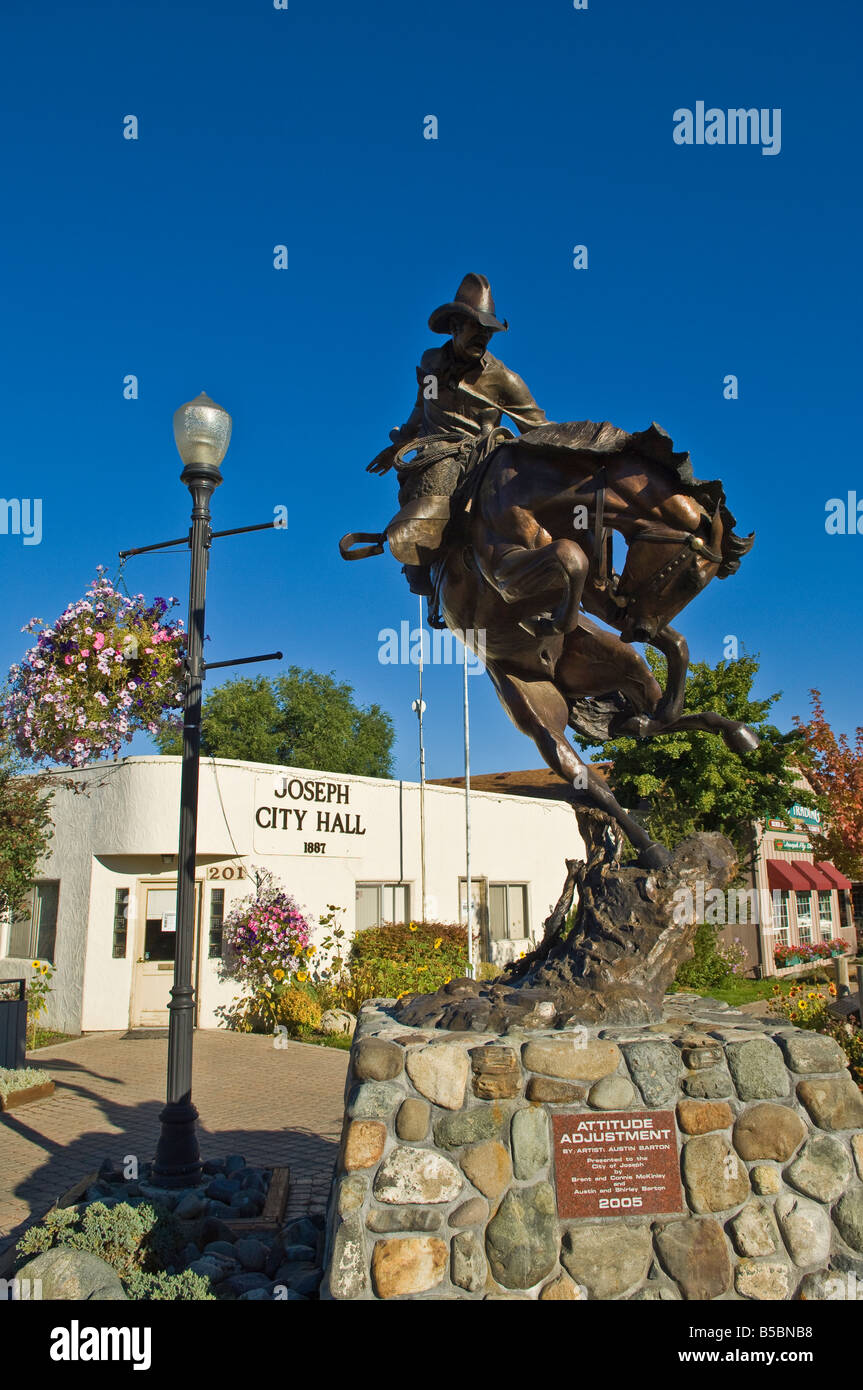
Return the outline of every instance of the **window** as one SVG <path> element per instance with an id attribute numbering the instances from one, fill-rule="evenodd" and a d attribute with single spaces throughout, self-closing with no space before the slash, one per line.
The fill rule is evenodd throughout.
<path id="1" fill-rule="evenodd" d="M 826 941 L 832 939 L 833 933 L 832 890 L 819 890 L 818 895 L 819 923 L 821 939 Z"/>
<path id="2" fill-rule="evenodd" d="M 125 958 L 127 949 L 127 932 L 128 924 L 129 888 L 118 888 L 115 892 L 112 953 L 113 958 Z"/>
<path id="3" fill-rule="evenodd" d="M 489 888 L 489 938 L 491 942 L 507 939 L 522 939 L 528 936 L 527 911 L 527 886 L 523 884 L 510 884 L 490 883 Z"/>
<path id="4" fill-rule="evenodd" d="M 171 962 L 175 960 L 176 933 L 176 913 L 177 891 L 175 886 L 170 888 L 147 888 L 147 894 L 144 947 L 144 961 Z"/>
<path id="5" fill-rule="evenodd" d="M 357 883 L 356 888 L 356 930 L 361 930 L 380 925 L 385 922 L 406 922 L 410 920 L 410 894 L 408 885 L 391 883 L 363 884 Z"/>
<path id="6" fill-rule="evenodd" d="M 773 917 L 777 944 L 790 945 L 790 938 L 789 893 L 784 890 L 773 890 Z"/>
<path id="7" fill-rule="evenodd" d="M 222 957 L 223 949 L 224 890 L 224 889 L 211 889 L 209 921 L 209 944 L 208 953 L 210 959 Z"/>
<path id="8" fill-rule="evenodd" d="M 59 891 L 59 881 L 42 881 L 34 884 L 30 892 L 27 903 L 20 915 L 13 920 L 10 930 L 7 951 L 9 957 L 38 959 L 54 963 L 54 958 Z"/>
<path id="9" fill-rule="evenodd" d="M 810 944 L 812 939 L 812 891 L 799 891 L 795 893 L 796 904 L 798 937 L 800 944 Z"/>

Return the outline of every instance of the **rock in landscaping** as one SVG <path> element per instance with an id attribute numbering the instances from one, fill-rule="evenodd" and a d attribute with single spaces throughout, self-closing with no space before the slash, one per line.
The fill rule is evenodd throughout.
<path id="1" fill-rule="evenodd" d="M 826 1130 L 863 1129 L 863 1097 L 847 1071 L 830 1078 L 800 1082 L 797 1088 L 798 1096 L 817 1126 Z"/>
<path id="2" fill-rule="evenodd" d="M 844 1070 L 847 1064 L 847 1060 L 841 1047 L 833 1038 L 811 1031 L 802 1031 L 780 1037 L 778 1041 L 789 1067 L 794 1071 L 800 1073 L 814 1073 L 837 1072 Z"/>
<path id="3" fill-rule="evenodd" d="M 733 1095 L 733 1085 L 730 1074 L 725 1067 L 721 1066 L 692 1072 L 687 1075 L 683 1084 L 683 1088 L 687 1096 L 695 1098 L 708 1099 L 724 1098 Z"/>
<path id="4" fill-rule="evenodd" d="M 806 1127 L 797 1113 L 788 1107 L 764 1103 L 749 1107 L 737 1119 L 733 1132 L 733 1142 L 739 1154 L 746 1160 L 772 1159 L 781 1162 L 788 1161 L 806 1136 Z"/>
<path id="5" fill-rule="evenodd" d="M 575 1282 L 585 1288 L 590 1299 L 602 1300 L 618 1297 L 640 1283 L 647 1273 L 652 1255 L 650 1228 L 646 1226 L 629 1228 L 620 1222 L 606 1225 L 579 1224 L 567 1230 L 562 1241 L 561 1261 Z"/>
<path id="6" fill-rule="evenodd" d="M 814 1134 L 799 1155 L 785 1172 L 786 1180 L 805 1195 L 823 1202 L 833 1202 L 842 1194 L 851 1176 L 851 1162 L 846 1150 L 839 1142 L 826 1135 Z"/>
<path id="7" fill-rule="evenodd" d="M 510 1183 L 512 1176 L 512 1167 L 509 1155 L 505 1147 L 497 1141 L 489 1141 L 466 1149 L 461 1158 L 461 1166 L 469 1180 L 484 1196 L 493 1199 L 500 1195 Z"/>
<path id="8" fill-rule="evenodd" d="M 774 1211 L 787 1248 L 795 1262 L 801 1265 L 809 1265 L 826 1262 L 830 1248 L 830 1223 L 828 1214 L 823 1208 L 804 1198 L 785 1193 L 777 1198 Z"/>
<path id="9" fill-rule="evenodd" d="M 472 1049 L 470 1054 L 473 1074 L 473 1088 L 475 1096 L 487 1100 L 512 1098 L 519 1094 L 521 1086 L 521 1069 L 514 1049 L 496 1044 L 489 1044 L 482 1047 Z"/>
<path id="10" fill-rule="evenodd" d="M 747 1172 L 726 1140 L 719 1133 L 691 1138 L 683 1147 L 682 1174 L 691 1206 L 698 1214 L 722 1211 L 741 1204 L 750 1193 Z"/>
<path id="11" fill-rule="evenodd" d="M 222 1280 L 218 1287 L 219 1293 L 227 1292 L 238 1298 L 247 1293 L 259 1290 L 272 1294 L 274 1282 L 261 1273 L 245 1272 L 230 1275 Z"/>
<path id="12" fill-rule="evenodd" d="M 540 1182 L 529 1188 L 514 1189 L 508 1192 L 486 1230 L 486 1251 L 494 1278 L 507 1289 L 528 1289 L 549 1275 L 557 1262 L 558 1237 L 554 1191 L 548 1183 Z"/>
<path id="13" fill-rule="evenodd" d="M 345 1217 L 362 1206 L 365 1199 L 367 1184 L 364 1178 L 358 1175 L 352 1175 L 341 1180 L 338 1191 L 338 1212 L 340 1216 Z"/>
<path id="14" fill-rule="evenodd" d="M 746 1204 L 730 1224 L 732 1236 L 736 1250 L 740 1255 L 753 1258 L 775 1253 L 777 1249 L 777 1238 L 773 1224 L 769 1207 L 765 1203 L 751 1202 Z"/>
<path id="15" fill-rule="evenodd" d="M 759 1195 L 777 1195 L 782 1189 L 782 1178 L 778 1169 L 768 1164 L 756 1164 L 750 1171 L 750 1181 L 754 1192 Z"/>
<path id="16" fill-rule="evenodd" d="M 617 1070 L 621 1057 L 619 1049 L 613 1042 L 596 1039 L 590 1040 L 584 1045 L 585 1036 L 581 1031 L 567 1037 L 529 1041 L 523 1047 L 523 1062 L 526 1069 L 544 1075 L 571 1080 L 595 1081 Z"/>
<path id="17" fill-rule="evenodd" d="M 690 1070 L 703 1070 L 714 1067 L 722 1063 L 722 1050 L 717 1044 L 706 1041 L 684 1047 L 682 1053 L 684 1065 Z"/>
<path id="18" fill-rule="evenodd" d="M 261 1241 L 251 1237 L 245 1237 L 238 1240 L 233 1248 L 233 1255 L 247 1272 L 262 1272 L 266 1265 L 269 1253 L 268 1247 Z M 286 1250 L 286 1257 L 291 1258 Z M 315 1252 L 311 1252 L 313 1258 Z"/>
<path id="19" fill-rule="evenodd" d="M 215 1216 L 210 1215 L 204 1220 L 201 1230 L 199 1242 L 202 1246 L 215 1241 L 222 1241 L 233 1244 L 236 1238 L 231 1228 Z"/>
<path id="20" fill-rule="evenodd" d="M 292 1243 L 284 1247 L 279 1263 L 286 1262 L 296 1262 L 313 1263 L 317 1257 L 317 1243 L 313 1246 L 302 1243 Z"/>
<path id="21" fill-rule="evenodd" d="M 374 1195 L 379 1201 L 389 1204 L 432 1204 L 452 1201 L 463 1189 L 463 1177 L 452 1163 L 441 1155 L 429 1150 L 398 1147 L 391 1151 L 378 1170 L 374 1182 Z"/>
<path id="22" fill-rule="evenodd" d="M 854 1251 L 863 1252 L 863 1188 L 854 1188 L 842 1197 L 833 1212 L 833 1218 L 843 1239 Z"/>
<path id="23" fill-rule="evenodd" d="M 499 1137 L 505 1119 L 510 1114 L 509 1107 L 504 1111 L 499 1105 L 479 1105 L 467 1110 L 441 1118 L 435 1125 L 434 1133 L 435 1141 L 439 1146 L 450 1150 L 485 1140 Z"/>
<path id="24" fill-rule="evenodd" d="M 686 1134 L 697 1135 L 732 1127 L 734 1118 L 730 1107 L 725 1102 L 700 1102 L 693 1100 L 680 1101 L 677 1107 L 677 1116 L 680 1129 Z"/>
<path id="25" fill-rule="evenodd" d="M 446 1109 L 459 1110 L 462 1105 L 470 1067 L 468 1056 L 460 1046 L 449 1044 L 433 1044 L 411 1050 L 407 1055 L 407 1072 L 415 1088 L 429 1101 Z"/>
<path id="26" fill-rule="evenodd" d="M 196 1220 L 207 1212 L 208 1204 L 206 1197 L 203 1193 L 188 1193 L 178 1204 L 175 1210 L 175 1214 L 179 1220 Z"/>
<path id="27" fill-rule="evenodd" d="M 588 1088 L 568 1082 L 541 1076 L 532 1076 L 528 1082 L 526 1096 L 529 1101 L 556 1104 L 571 1104 L 583 1102 L 586 1098 Z"/>
<path id="28" fill-rule="evenodd" d="M 635 1089 L 629 1080 L 617 1074 L 606 1076 L 591 1087 L 588 1098 L 589 1105 L 597 1109 L 611 1111 L 627 1109 L 636 1099 Z"/>
<path id="29" fill-rule="evenodd" d="M 448 1249 L 445 1241 L 426 1236 L 380 1241 L 375 1244 L 372 1259 L 372 1274 L 375 1290 L 380 1298 L 385 1299 L 425 1292 L 437 1286 L 443 1279 L 448 1261 Z"/>
<path id="30" fill-rule="evenodd" d="M 741 1296 L 755 1300 L 778 1301 L 788 1299 L 791 1289 L 790 1271 L 787 1265 L 777 1262 L 743 1259 L 735 1269 L 735 1289 Z"/>
<path id="31" fill-rule="evenodd" d="M 587 1295 L 584 1289 L 576 1285 L 566 1273 L 561 1273 L 557 1278 L 544 1285 L 539 1295 L 539 1301 L 584 1301 Z"/>
<path id="32" fill-rule="evenodd" d="M 680 1055 L 675 1047 L 668 1043 L 657 1040 L 622 1045 L 623 1049 L 633 1079 L 640 1090 L 646 1104 L 650 1106 L 661 1106 L 671 1104 L 676 1097 L 680 1065 Z"/>
<path id="33" fill-rule="evenodd" d="M 203 1255 L 188 1266 L 190 1271 L 204 1278 L 208 1278 L 214 1283 L 218 1283 L 236 1268 L 236 1261 L 231 1257 L 212 1255 Z"/>
<path id="34" fill-rule="evenodd" d="M 335 1035 L 352 1036 L 356 1027 L 356 1018 L 346 1010 L 340 1009 L 328 1009 L 323 1012 L 319 1026 L 319 1030 L 322 1034 L 331 1036 Z"/>
<path id="35" fill-rule="evenodd" d="M 298 1244 L 317 1246 L 324 1227 L 324 1219 L 320 1216 L 305 1216 L 296 1219 L 284 1227 L 281 1234 L 285 1245 Z M 365 1187 L 365 1179 L 358 1176 L 355 1181 Z"/>
<path id="36" fill-rule="evenodd" d="M 376 1233 L 390 1233 L 410 1231 L 433 1231 L 440 1228 L 442 1221 L 442 1212 L 412 1207 L 403 1207 L 387 1210 L 372 1210 L 366 1215 L 366 1228 Z"/>
<path id="37" fill-rule="evenodd" d="M 230 1155 L 225 1159 L 224 1170 L 227 1176 L 238 1176 L 246 1167 L 246 1159 L 241 1155 Z"/>
<path id="38" fill-rule="evenodd" d="M 31 1289 L 34 1281 L 41 1282 L 41 1300 L 49 1301 L 126 1301 L 126 1295 L 116 1271 L 102 1259 L 87 1251 L 58 1246 L 35 1257 L 16 1271 L 15 1278 L 20 1281 L 29 1280 Z"/>
<path id="39" fill-rule="evenodd" d="M 351 1216 L 342 1222 L 336 1231 L 329 1273 L 329 1291 L 333 1299 L 347 1300 L 359 1297 L 367 1291 L 365 1231 L 359 1216 Z"/>
<path id="40" fill-rule="evenodd" d="M 231 1261 L 235 1259 L 234 1249 L 234 1245 L 226 1240 L 217 1240 L 207 1244 L 202 1252 L 192 1258 L 200 1258 L 200 1254 L 218 1257 Z M 191 1259 L 188 1263 L 192 1263 Z"/>
<path id="41" fill-rule="evenodd" d="M 677 1282 L 686 1301 L 705 1301 L 720 1297 L 731 1287 L 732 1265 L 727 1244 L 721 1226 L 714 1220 L 699 1221 L 689 1219 L 668 1224 L 657 1233 L 656 1242 L 663 1269 Z"/>
<path id="42" fill-rule="evenodd" d="M 344 1168 L 348 1171 L 373 1167 L 380 1159 L 383 1153 L 387 1135 L 386 1126 L 379 1121 L 352 1121 L 348 1127 L 343 1158 Z"/>
<path id="43" fill-rule="evenodd" d="M 206 1189 L 206 1195 L 209 1199 L 230 1205 L 231 1199 L 241 1191 L 241 1184 L 239 1179 L 231 1179 L 224 1177 L 216 1177 Z"/>
<path id="44" fill-rule="evenodd" d="M 514 1173 L 517 1178 L 523 1180 L 529 1179 L 548 1164 L 550 1157 L 550 1148 L 548 1122 L 544 1109 L 532 1107 L 517 1111 L 512 1120 L 511 1135 Z"/>
<path id="45" fill-rule="evenodd" d="M 740 1098 L 746 1100 L 780 1098 L 789 1095 L 790 1084 L 780 1049 L 769 1039 L 761 1037 L 739 1042 L 730 1042 L 726 1049 L 727 1061 Z"/>
<path id="46" fill-rule="evenodd" d="M 851 1136 L 851 1145 L 858 1177 L 863 1177 L 863 1135 L 859 1134 L 855 1134 Z"/>
<path id="47" fill-rule="evenodd" d="M 351 1091 L 346 1110 L 348 1117 L 354 1119 L 387 1119 L 403 1098 L 403 1090 L 398 1084 L 391 1082 L 366 1082 L 360 1084 Z"/>
<path id="48" fill-rule="evenodd" d="M 363 1038 L 353 1049 L 352 1065 L 354 1077 L 359 1080 L 384 1081 L 393 1080 L 403 1072 L 404 1051 L 396 1044 L 375 1038 Z"/>
<path id="49" fill-rule="evenodd" d="M 420 1142 L 427 1136 L 430 1120 L 430 1107 L 426 1101 L 410 1098 L 403 1101 L 399 1109 L 396 1121 L 396 1132 L 399 1138 L 408 1142 Z"/>
<path id="50" fill-rule="evenodd" d="M 469 1231 L 462 1231 L 454 1237 L 452 1243 L 451 1266 L 451 1276 L 453 1283 L 470 1292 L 478 1292 L 486 1285 L 488 1269 L 482 1242 L 476 1233 Z"/>
<path id="51" fill-rule="evenodd" d="M 321 1282 L 322 1272 L 316 1263 L 291 1261 L 283 1264 L 278 1268 L 274 1277 L 277 1288 L 284 1288 L 307 1297 L 317 1294 Z"/>
<path id="52" fill-rule="evenodd" d="M 482 1197 L 473 1197 L 462 1203 L 450 1214 L 449 1223 L 451 1227 L 458 1228 L 483 1224 L 487 1221 L 489 1214 L 489 1203 Z"/>

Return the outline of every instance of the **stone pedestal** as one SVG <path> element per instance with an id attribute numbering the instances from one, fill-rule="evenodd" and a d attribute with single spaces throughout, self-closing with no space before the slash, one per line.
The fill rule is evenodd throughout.
<path id="1" fill-rule="evenodd" d="M 668 997 L 661 1022 L 633 1027 L 596 1027 L 483 1034 L 406 1027 L 395 1018 L 390 1000 L 368 1004 L 361 1013 L 351 1054 L 343 1135 L 329 1210 L 324 1298 L 340 1300 L 417 1299 L 614 1300 L 856 1298 L 863 1271 L 863 1099 L 847 1070 L 844 1053 L 832 1040 L 767 1017 L 754 1018 L 712 1001 L 681 995 Z M 572 1217 L 571 1134 L 628 1133 L 648 1123 L 663 1140 L 672 1182 L 646 1185 L 640 1204 L 674 1208 L 641 1212 L 631 1196 L 596 1212 L 596 1195 L 576 1199 L 592 1213 Z"/>

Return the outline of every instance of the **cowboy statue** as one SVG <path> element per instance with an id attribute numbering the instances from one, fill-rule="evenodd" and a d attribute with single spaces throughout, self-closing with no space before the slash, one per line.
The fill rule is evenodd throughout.
<path id="1" fill-rule="evenodd" d="M 449 343 L 426 350 L 416 371 L 418 386 L 416 402 L 406 423 L 390 431 L 391 443 L 368 466 L 366 471 L 382 475 L 395 465 L 398 477 L 400 510 L 386 529 L 392 554 L 401 562 L 412 592 L 432 597 L 430 566 L 439 550 L 450 515 L 450 500 L 456 488 L 502 442 L 515 436 L 500 424 L 504 415 L 514 422 L 520 433 L 548 422 L 522 379 L 487 350 L 492 335 L 509 327 L 497 317 L 488 279 L 483 274 L 467 273 L 452 300 L 436 309 L 428 320 L 432 332 L 451 335 Z"/>

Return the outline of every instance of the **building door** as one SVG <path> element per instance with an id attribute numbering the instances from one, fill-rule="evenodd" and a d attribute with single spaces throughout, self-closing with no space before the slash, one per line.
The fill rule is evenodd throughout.
<path id="1" fill-rule="evenodd" d="M 130 1027 L 168 1027 L 168 1005 L 173 978 L 176 943 L 176 884 L 160 882 L 156 884 L 141 883 L 139 898 L 141 905 L 138 927 L 130 1015 Z M 197 982 L 198 945 L 200 930 L 200 884 L 195 884 L 195 944 L 193 960 L 193 980 Z"/>

